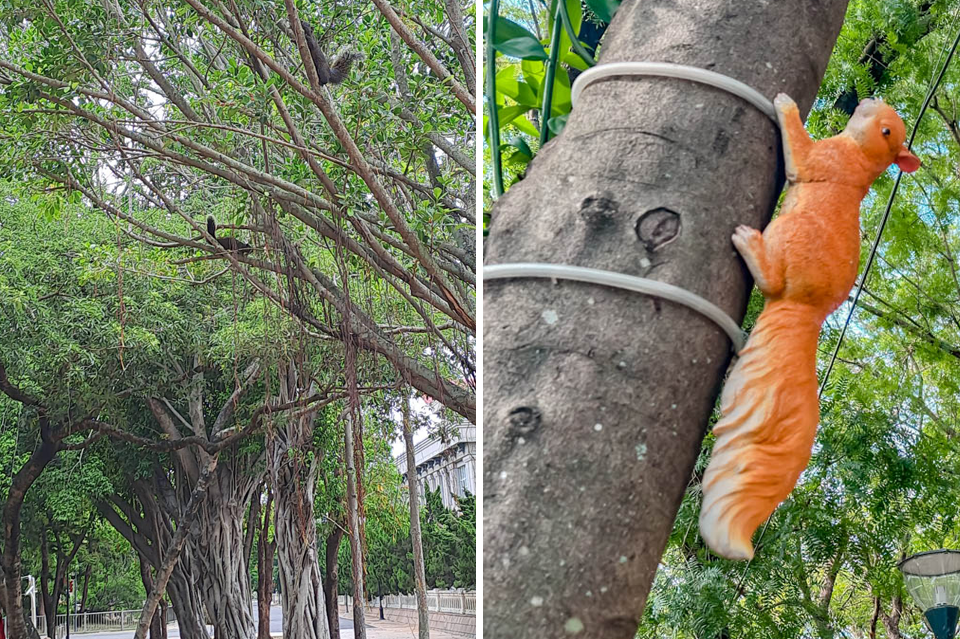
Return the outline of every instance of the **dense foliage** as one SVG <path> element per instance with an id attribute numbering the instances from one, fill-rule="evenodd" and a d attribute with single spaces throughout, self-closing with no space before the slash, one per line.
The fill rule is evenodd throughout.
<path id="1" fill-rule="evenodd" d="M 95 406 L 117 426 L 141 435 L 158 436 L 141 398 L 125 393 L 135 383 L 158 392 L 175 389 L 176 373 L 163 363 L 192 352 L 203 358 L 211 391 L 219 378 L 232 386 L 239 364 L 250 357 L 273 358 L 291 349 L 282 314 L 266 314 L 256 299 L 237 298 L 237 282 L 225 277 L 200 287 L 187 280 L 161 279 L 152 274 L 166 267 L 166 251 L 143 248 L 125 237 L 118 244 L 114 225 L 75 203 L 66 203 L 56 216 L 45 216 L 35 201 L 16 196 L 9 184 L 0 205 L 0 286 L 9 293 L 0 300 L 0 356 L 15 363 L 20 386 L 46 398 L 53 409 L 65 413 Z M 149 475 L 154 465 L 169 466 L 171 458 L 104 438 L 80 450 L 62 451 L 37 479 L 22 510 L 22 551 L 23 571 L 42 580 L 44 546 L 51 559 L 46 587 L 52 596 L 59 553 L 73 555 L 64 566 L 64 576 L 75 581 L 74 601 L 87 611 L 140 608 L 145 594 L 136 550 L 98 513 L 97 505 L 128 495 L 129 482 Z M 385 569 L 398 575 L 392 583 L 412 592 L 409 514 L 390 446 L 398 427 L 391 414 L 396 400 L 384 395 L 364 399 L 362 409 L 365 438 L 364 496 L 369 573 L 379 580 L 367 586 L 372 594 L 386 581 L 379 577 Z M 430 494 L 422 513 L 429 587 L 474 586 L 475 500 L 465 497 L 457 514 L 443 508 L 438 493 Z M 312 445 L 318 454 L 316 505 L 322 535 L 344 522 L 343 427 L 338 410 L 323 410 L 316 419 Z M 21 404 L 0 395 L 0 498 L 6 495 L 13 474 L 25 461 L 36 442 L 35 415 Z M 341 593 L 352 586 L 348 543 L 341 543 Z M 241 450 L 262 455 L 262 446 L 254 437 Z M 250 557 L 249 579 L 254 584 L 258 578 L 255 554 Z M 59 613 L 65 612 L 66 594 L 53 598 Z M 123 290 L 117 268 L 118 255 L 124 258 Z M 238 415 L 250 415 L 246 404 L 237 408 Z M 397 561 L 384 558 L 384 551 L 397 553 Z"/>
<path id="2" fill-rule="evenodd" d="M 238 0 L 234 2 L 14 1 L 0 4 L 0 370 L 0 529 L 0 611 L 20 624 L 21 575 L 35 574 L 49 617 L 65 603 L 64 581 L 74 578 L 84 610 L 141 606 L 150 590 L 166 589 L 159 610 L 172 605 L 184 639 L 206 638 L 205 617 L 216 625 L 216 636 L 251 639 L 259 633 L 248 604 L 257 594 L 260 552 L 270 576 L 285 578 L 285 628 L 302 639 L 325 635 L 326 613 L 317 606 L 323 563 L 316 541 L 356 516 L 360 522 L 405 517 L 388 445 L 398 429 L 392 407 L 415 391 L 472 420 L 475 410 L 475 326 L 473 10 L 456 0 L 376 0 L 372 3 Z M 344 72 L 341 84 L 319 84 L 317 48 Z M 374 523 L 341 545 L 362 547 L 377 533 Z M 359 509 L 352 509 L 346 478 L 354 467 Z M 333 61 L 354 58 L 351 69 Z M 267 579 L 265 597 L 278 585 Z"/>
<path id="3" fill-rule="evenodd" d="M 363 56 L 341 87 L 311 87 L 289 19 L 298 12 L 294 3 L 234 3 L 226 14 L 208 11 L 201 3 L 143 7 L 130 3 L 90 3 L 66 1 L 41 6 L 28 2 L 7 3 L 0 13 L 0 109 L 3 173 L 16 178 L 24 193 L 44 192 L 40 205 L 48 215 L 57 215 L 65 202 L 82 200 L 118 225 L 116 232 L 156 248 L 183 250 L 166 264 L 166 276 L 191 277 L 199 260 L 210 258 L 212 237 L 203 234 L 205 217 L 212 213 L 221 224 L 220 237 L 237 234 L 258 250 L 236 256 L 235 276 L 321 339 L 342 340 L 353 334 L 358 347 L 381 358 L 411 384 L 468 417 L 473 415 L 474 243 L 472 231 L 475 167 L 471 157 L 474 107 L 464 89 L 473 73 L 469 47 L 472 18 L 458 3 L 415 2 L 401 10 L 419 18 L 404 21 L 385 0 L 375 8 L 350 4 L 304 5 L 299 12 L 315 29 L 328 56 L 347 45 Z"/>
<path id="4" fill-rule="evenodd" d="M 457 498 L 457 509 L 448 509 L 443 504 L 439 487 L 436 491 L 426 491 L 426 498 L 421 511 L 421 530 L 424 550 L 427 588 L 446 589 L 455 588 L 472 589 L 476 588 L 476 497 L 470 494 Z M 409 532 L 409 520 L 397 518 L 395 528 L 390 531 L 384 530 L 370 536 L 369 559 L 370 581 L 368 585 L 371 594 L 409 594 L 414 592 L 412 547 Z M 341 560 L 341 581 L 346 584 L 350 582 L 349 571 L 342 568 L 349 565 L 349 554 L 345 553 Z"/>

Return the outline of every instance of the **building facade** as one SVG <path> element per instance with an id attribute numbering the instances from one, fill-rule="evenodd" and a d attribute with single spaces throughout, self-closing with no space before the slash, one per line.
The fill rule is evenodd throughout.
<path id="1" fill-rule="evenodd" d="M 440 489 L 444 505 L 452 509 L 456 507 L 455 496 L 462 496 L 467 493 L 476 494 L 476 427 L 468 422 L 458 424 L 445 425 L 415 445 L 415 458 L 420 494 L 422 499 L 427 489 L 434 491 Z M 405 453 L 395 457 L 395 463 L 399 471 L 406 478 L 407 465 Z"/>

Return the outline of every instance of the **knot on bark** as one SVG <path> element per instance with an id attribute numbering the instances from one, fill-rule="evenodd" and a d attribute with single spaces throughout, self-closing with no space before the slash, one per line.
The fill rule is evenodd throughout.
<path id="1" fill-rule="evenodd" d="M 589 196 L 583 200 L 578 213 L 588 227 L 594 230 L 600 230 L 612 225 L 619 210 L 618 203 L 613 199 L 604 194 L 600 194 L 593 196 Z"/>
<path id="2" fill-rule="evenodd" d="M 538 429 L 541 423 L 541 412 L 535 407 L 531 407 L 523 406 L 512 409 L 508 415 L 509 431 L 511 438 L 515 438 L 532 434 Z"/>
<path id="3" fill-rule="evenodd" d="M 680 214 L 666 207 L 657 207 L 644 212 L 638 219 L 636 223 L 636 234 L 648 252 L 653 252 L 672 241 L 679 236 L 681 228 Z"/>

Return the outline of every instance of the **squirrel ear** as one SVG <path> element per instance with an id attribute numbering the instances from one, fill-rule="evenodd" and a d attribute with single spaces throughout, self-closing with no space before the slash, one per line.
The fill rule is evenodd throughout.
<path id="1" fill-rule="evenodd" d="M 898 153 L 894 161 L 903 172 L 912 173 L 921 167 L 921 161 L 904 146 Z"/>

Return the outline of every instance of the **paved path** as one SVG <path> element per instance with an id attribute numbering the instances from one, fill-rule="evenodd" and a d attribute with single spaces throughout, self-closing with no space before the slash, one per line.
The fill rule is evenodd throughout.
<path id="1" fill-rule="evenodd" d="M 416 626 L 392 620 L 380 620 L 375 617 L 367 622 L 367 639 L 417 639 L 418 635 Z M 463 635 L 457 635 L 431 628 L 430 633 L 431 639 L 464 639 Z M 346 631 L 341 631 L 341 639 L 354 639 L 353 628 Z M 344 619 L 341 615 L 341 630 L 343 628 Z"/>
<path id="2" fill-rule="evenodd" d="M 132 639 L 135 633 L 131 630 L 126 631 L 119 631 L 96 633 L 71 633 L 71 637 L 77 639 Z M 282 607 L 274 604 L 271 608 L 271 634 L 281 637 L 282 629 Z M 353 623 L 352 618 L 340 616 L 341 639 L 353 639 Z M 179 627 L 174 623 L 168 627 L 168 639 L 180 639 Z M 253 618 L 257 620 L 257 607 L 254 603 L 253 610 Z M 212 637 L 212 626 L 210 630 Z"/>
<path id="3" fill-rule="evenodd" d="M 375 615 L 367 621 L 367 639 L 417 639 L 417 633 L 416 626 L 392 620 L 380 620 Z M 72 637 L 76 639 L 133 639 L 133 630 L 97 633 L 72 633 Z M 279 605 L 271 606 L 271 634 L 275 637 L 282 637 L 282 611 Z M 354 639 L 352 615 L 340 612 L 339 623 L 341 631 L 341 639 Z M 431 639 L 463 639 L 463 637 L 431 628 Z M 179 630 L 177 624 L 171 624 L 168 629 L 168 639 L 180 639 Z M 254 604 L 254 618 L 256 618 L 256 608 Z"/>

